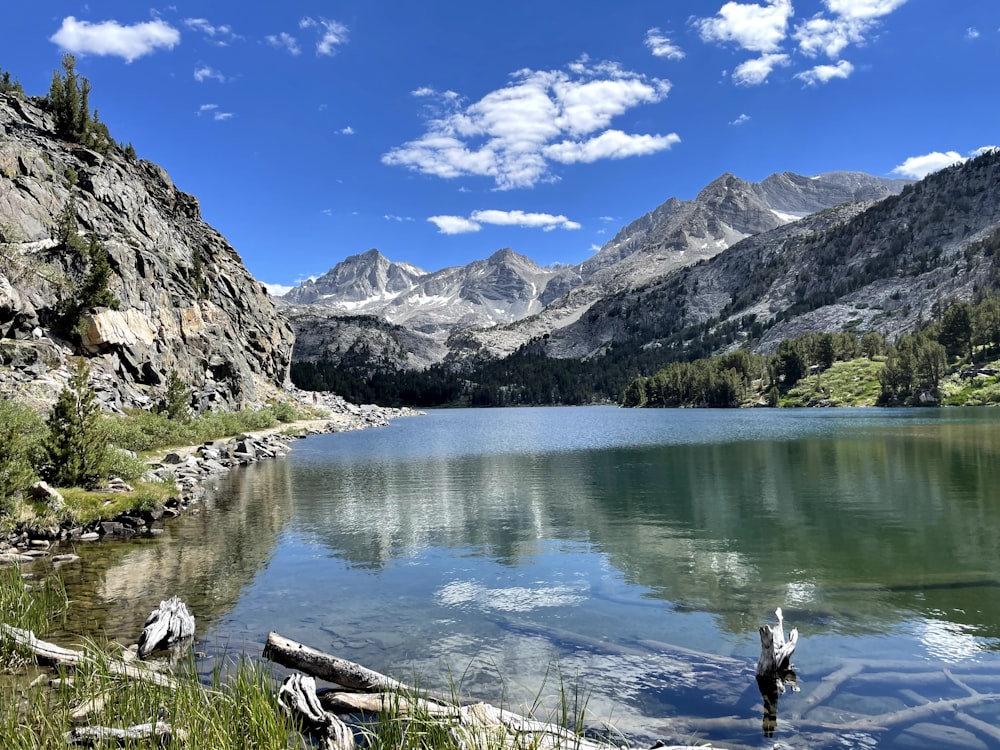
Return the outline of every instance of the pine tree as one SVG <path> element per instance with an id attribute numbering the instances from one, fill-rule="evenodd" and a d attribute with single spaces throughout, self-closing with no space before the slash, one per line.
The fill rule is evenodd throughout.
<path id="1" fill-rule="evenodd" d="M 190 404 L 192 392 L 184 383 L 175 370 L 171 370 L 168 377 L 165 396 L 160 402 L 157 409 L 160 413 L 164 413 L 170 420 L 185 422 L 190 419 Z"/>
<path id="2" fill-rule="evenodd" d="M 110 261 L 110 255 L 94 234 L 88 236 L 87 252 L 90 262 L 90 269 L 84 278 L 77 293 L 78 305 L 81 310 L 93 307 L 108 307 L 116 309 L 120 306 L 120 300 L 109 290 L 108 285 L 112 271 Z"/>
<path id="3" fill-rule="evenodd" d="M 100 409 L 95 392 L 88 382 L 89 367 L 83 358 L 76 360 L 76 365 L 66 386 L 60 393 L 47 421 L 49 433 L 44 445 L 47 459 L 46 477 L 56 485 L 66 487 L 75 486 L 92 487 L 107 477 L 110 461 L 106 432 L 101 422 Z"/>

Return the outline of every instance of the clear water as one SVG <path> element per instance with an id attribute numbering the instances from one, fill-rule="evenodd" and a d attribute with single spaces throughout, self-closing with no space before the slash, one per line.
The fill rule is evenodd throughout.
<path id="1" fill-rule="evenodd" d="M 746 747 L 997 747 L 1000 741 L 972 723 L 1000 724 L 995 701 L 959 705 L 962 716 L 916 716 L 879 731 L 864 719 L 939 700 L 1000 692 L 1000 412 L 993 410 L 644 410 L 597 407 L 443 411 L 397 421 L 388 428 L 308 438 L 286 457 L 225 476 L 199 512 L 174 521 L 159 540 L 92 547 L 69 576 L 77 631 L 133 641 L 146 614 L 163 598 L 178 593 L 199 617 L 200 650 L 258 653 L 271 630 L 431 689 L 458 682 L 463 696 L 556 709 L 561 691 L 582 695 L 588 723 L 608 720 L 636 744 L 653 739 Z M 800 690 L 780 696 L 774 737 L 762 730 L 762 698 L 752 674 L 760 648 L 757 630 L 779 606 L 801 636 L 794 660 Z M 859 665 L 859 676 L 835 684 L 828 679 L 846 665 Z"/>

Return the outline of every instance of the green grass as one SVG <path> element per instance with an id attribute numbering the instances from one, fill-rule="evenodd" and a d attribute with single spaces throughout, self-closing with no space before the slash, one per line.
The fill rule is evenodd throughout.
<path id="1" fill-rule="evenodd" d="M 877 403 L 881 389 L 878 376 L 884 365 L 884 361 L 860 358 L 849 361 L 836 362 L 827 370 L 803 378 L 780 399 L 779 406 L 786 407 L 799 407 L 820 405 L 841 406 L 873 406 Z"/>
<path id="2" fill-rule="evenodd" d="M 281 424 L 320 416 L 315 410 L 293 405 L 286 401 L 273 403 L 259 410 L 243 410 L 232 412 L 211 412 L 186 420 L 173 420 L 162 414 L 140 410 L 131 410 L 124 416 L 105 416 L 105 426 L 108 431 L 110 441 L 113 445 L 139 453 L 148 453 L 164 448 L 198 444 L 239 434 L 267 429 Z"/>

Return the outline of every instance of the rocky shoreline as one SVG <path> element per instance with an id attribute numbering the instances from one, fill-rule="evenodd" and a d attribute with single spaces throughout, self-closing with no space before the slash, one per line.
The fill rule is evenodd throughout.
<path id="1" fill-rule="evenodd" d="M 75 552 L 59 553 L 60 549 L 74 544 L 163 534 L 164 521 L 178 516 L 202 498 L 206 480 L 241 466 L 286 455 L 295 441 L 313 435 L 350 431 L 387 426 L 392 419 L 422 414 L 414 409 L 351 404 L 334 393 L 307 394 L 300 392 L 296 395 L 304 403 L 329 411 L 329 417 L 285 424 L 270 429 L 168 450 L 159 460 L 149 462 L 148 479 L 174 482 L 178 492 L 161 506 L 150 509 L 136 509 L 83 525 L 67 522 L 51 527 L 16 531 L 0 541 L 0 565 L 27 563 L 46 557 L 56 566 L 79 559 Z M 131 490 L 122 480 L 113 480 L 101 491 L 118 492 Z M 38 490 L 49 493 L 50 503 L 58 504 L 62 499 L 55 490 L 42 486 Z"/>

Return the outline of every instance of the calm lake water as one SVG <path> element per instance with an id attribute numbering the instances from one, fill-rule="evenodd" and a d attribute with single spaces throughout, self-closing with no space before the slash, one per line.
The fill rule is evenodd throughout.
<path id="1" fill-rule="evenodd" d="M 560 689 L 585 701 L 587 723 L 609 722 L 633 741 L 712 742 L 719 747 L 1000 747 L 998 702 L 976 696 L 1000 694 L 1000 410 L 628 410 L 594 407 L 439 411 L 363 432 L 318 436 L 297 442 L 291 455 L 222 477 L 199 511 L 176 520 L 158 540 L 88 547 L 81 566 L 65 569 L 74 604 L 72 630 L 134 642 L 145 616 L 163 597 L 181 595 L 198 618 L 201 650 L 213 655 L 223 651 L 258 654 L 270 630 L 431 689 L 458 683 L 463 696 L 557 709 Z M 794 660 L 800 689 L 779 696 L 777 729 L 764 732 L 762 697 L 753 676 L 762 624 L 772 623 L 777 606 L 801 635 Z M 920 706 L 939 699 L 957 702 L 942 716 Z"/>

